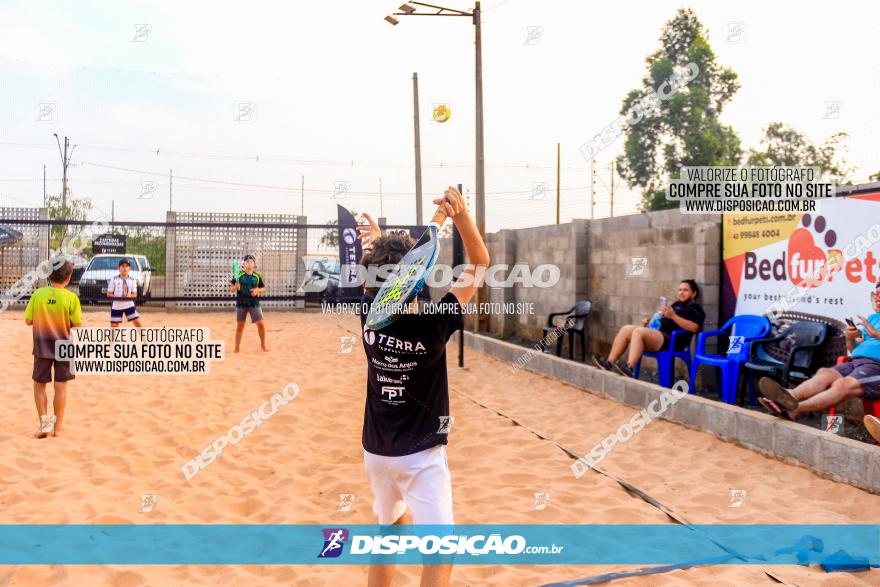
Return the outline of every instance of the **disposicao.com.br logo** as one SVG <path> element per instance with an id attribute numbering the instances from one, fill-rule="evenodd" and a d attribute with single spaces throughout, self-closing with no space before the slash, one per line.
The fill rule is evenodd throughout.
<path id="1" fill-rule="evenodd" d="M 344 528 L 323 528 L 324 537 L 323 546 L 318 558 L 338 557 L 343 551 L 345 542 L 349 541 L 348 555 L 453 555 L 466 556 L 542 554 L 560 554 L 565 546 L 556 544 L 537 546 L 529 546 L 524 536 L 517 534 L 503 535 L 499 533 L 466 535 L 467 534 L 385 534 L 381 535 L 351 534 Z"/>

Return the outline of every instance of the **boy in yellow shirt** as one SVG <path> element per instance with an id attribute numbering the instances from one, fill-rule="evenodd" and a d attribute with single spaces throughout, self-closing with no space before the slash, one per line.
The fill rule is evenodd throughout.
<path id="1" fill-rule="evenodd" d="M 31 296 L 25 311 L 26 324 L 33 326 L 33 343 L 34 365 L 33 371 L 34 397 L 40 421 L 40 429 L 34 434 L 38 438 L 45 438 L 50 432 L 54 437 L 61 434 L 66 400 L 67 381 L 74 379 L 69 362 L 55 360 L 55 341 L 70 339 L 70 328 L 80 326 L 82 322 L 82 312 L 79 298 L 73 293 L 65 289 L 70 280 L 74 264 L 68 261 L 62 263 L 53 261 L 54 270 L 49 277 L 49 285 L 37 289 Z M 47 405 L 46 384 L 53 381 L 54 369 L 54 416 L 47 416 Z"/>

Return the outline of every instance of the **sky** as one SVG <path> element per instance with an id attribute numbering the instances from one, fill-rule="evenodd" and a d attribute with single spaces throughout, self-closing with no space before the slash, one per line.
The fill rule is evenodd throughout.
<path id="1" fill-rule="evenodd" d="M 474 208 L 474 26 L 468 17 L 400 17 L 397 27 L 383 21 L 401 2 L 374 0 L 319 2 L 45 2 L 5 0 L 0 6 L 0 206 L 40 206 L 45 164 L 48 193 L 60 193 L 61 159 L 53 134 L 69 136 L 74 149 L 69 170 L 70 193 L 93 199 L 93 217 L 115 215 L 116 220 L 165 221 L 167 210 L 305 214 L 312 224 L 334 219 L 336 204 L 386 217 L 391 224 L 415 223 L 412 74 L 418 71 L 425 217 L 447 185 L 461 183 Z M 880 169 L 880 5 L 863 2 L 716 1 L 672 2 L 661 0 L 621 2 L 486 0 L 482 3 L 487 231 L 555 223 L 557 142 L 561 150 L 560 221 L 611 214 L 611 160 L 622 151 L 622 137 L 599 154 L 595 162 L 594 206 L 590 206 L 590 167 L 578 148 L 613 121 L 627 92 L 640 84 L 647 56 L 659 47 L 659 32 L 680 6 L 692 7 L 707 29 L 719 63 L 737 71 L 741 86 L 721 117 L 738 132 L 744 148 L 757 147 L 767 123 L 777 120 L 794 127 L 818 144 L 836 132 L 848 132 L 847 157 L 857 183 Z M 614 215 L 636 213 L 640 194 L 614 179 Z M 452 117 L 442 124 L 431 119 L 432 108 L 448 103 Z M 474 4 L 448 0 L 446 6 L 468 11 Z"/>

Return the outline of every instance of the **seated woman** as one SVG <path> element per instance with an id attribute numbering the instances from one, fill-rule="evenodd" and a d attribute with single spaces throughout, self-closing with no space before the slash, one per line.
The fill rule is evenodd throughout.
<path id="1" fill-rule="evenodd" d="M 648 328 L 650 318 L 645 318 L 642 322 L 642 326 L 630 325 L 623 326 L 614 339 L 611 350 L 607 358 L 594 357 L 593 361 L 596 366 L 608 370 L 614 370 L 623 375 L 631 377 L 633 368 L 645 352 L 654 352 L 668 349 L 672 332 L 676 330 L 684 330 L 689 332 L 676 337 L 676 351 L 682 351 L 690 345 L 693 334 L 701 330 L 705 320 L 705 312 L 697 301 L 700 293 L 698 285 L 694 280 L 689 279 L 682 281 L 678 287 L 678 300 L 671 305 L 664 305 L 660 311 L 662 316 L 659 322 L 659 328 Z M 618 359 L 623 355 L 628 345 L 629 350 L 626 362 L 618 363 Z"/>

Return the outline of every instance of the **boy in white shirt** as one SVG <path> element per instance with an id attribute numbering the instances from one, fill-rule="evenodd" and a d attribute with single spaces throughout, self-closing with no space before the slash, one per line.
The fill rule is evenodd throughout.
<path id="1" fill-rule="evenodd" d="M 129 275 L 130 269 L 129 260 L 123 259 L 118 263 L 119 275 L 115 276 L 108 280 L 107 289 L 107 296 L 112 299 L 110 323 L 113 328 L 119 327 L 122 322 L 123 313 L 135 327 L 142 327 L 135 303 L 130 298 L 137 298 L 137 281 Z"/>

